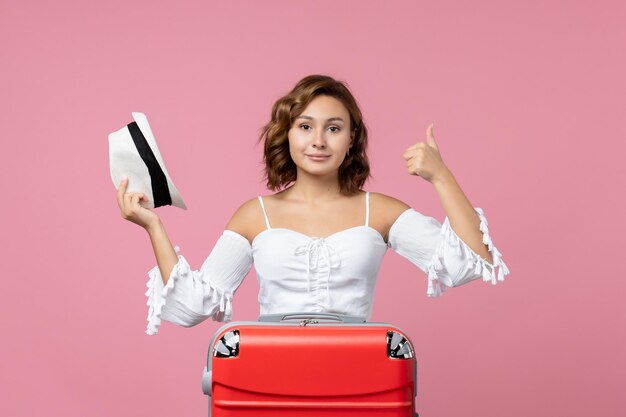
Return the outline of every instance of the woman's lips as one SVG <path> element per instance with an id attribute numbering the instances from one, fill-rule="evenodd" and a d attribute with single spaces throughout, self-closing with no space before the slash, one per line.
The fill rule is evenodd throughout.
<path id="1" fill-rule="evenodd" d="M 308 158 L 314 161 L 323 161 L 327 160 L 330 156 L 331 155 L 306 155 Z"/>

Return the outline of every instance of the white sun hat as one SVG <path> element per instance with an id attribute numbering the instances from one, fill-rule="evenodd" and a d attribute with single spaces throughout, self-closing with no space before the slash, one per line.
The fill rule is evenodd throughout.
<path id="1" fill-rule="evenodd" d="M 140 192 L 148 195 L 149 201 L 139 203 L 146 208 L 154 208 L 166 205 L 172 205 L 184 209 L 188 209 L 171 179 L 166 168 L 158 148 L 155 138 L 145 115 L 139 112 L 131 113 L 135 121 L 108 135 L 109 145 L 110 171 L 112 180 L 116 188 L 125 177 L 129 178 L 127 192 Z"/>

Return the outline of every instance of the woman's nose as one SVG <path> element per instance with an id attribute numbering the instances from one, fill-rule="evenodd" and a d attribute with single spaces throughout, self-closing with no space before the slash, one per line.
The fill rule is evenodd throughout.
<path id="1" fill-rule="evenodd" d="M 324 130 L 315 132 L 313 140 L 313 147 L 319 148 L 323 148 L 326 146 L 324 134 Z"/>

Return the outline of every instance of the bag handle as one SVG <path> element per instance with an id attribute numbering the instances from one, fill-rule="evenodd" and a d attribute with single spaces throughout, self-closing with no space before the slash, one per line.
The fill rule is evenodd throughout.
<path id="1" fill-rule="evenodd" d="M 344 315 L 332 313 L 322 313 L 300 312 L 292 313 L 263 315 L 259 316 L 258 321 L 261 322 L 281 322 L 289 320 L 315 320 L 319 319 L 336 321 L 346 323 L 363 323 L 366 321 L 364 317 Z"/>

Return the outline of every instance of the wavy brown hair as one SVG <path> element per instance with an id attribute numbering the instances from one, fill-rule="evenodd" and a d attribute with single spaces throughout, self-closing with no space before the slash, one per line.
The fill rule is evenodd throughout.
<path id="1" fill-rule="evenodd" d="M 345 84 L 326 75 L 311 75 L 301 79 L 288 94 L 280 98 L 274 103 L 271 114 L 271 119 L 263 128 L 258 141 L 264 141 L 265 178 L 267 182 L 267 187 L 272 190 L 283 189 L 295 181 L 297 176 L 296 166 L 290 155 L 288 137 L 288 132 L 296 118 L 301 115 L 304 110 L 314 98 L 324 95 L 332 97 L 340 101 L 350 113 L 350 128 L 352 143 L 350 151 L 339 168 L 338 175 L 341 193 L 347 195 L 352 194 L 360 190 L 370 174 L 368 158 L 366 152 L 368 137 L 367 129 L 362 120 L 362 114 L 355 99 Z"/>

